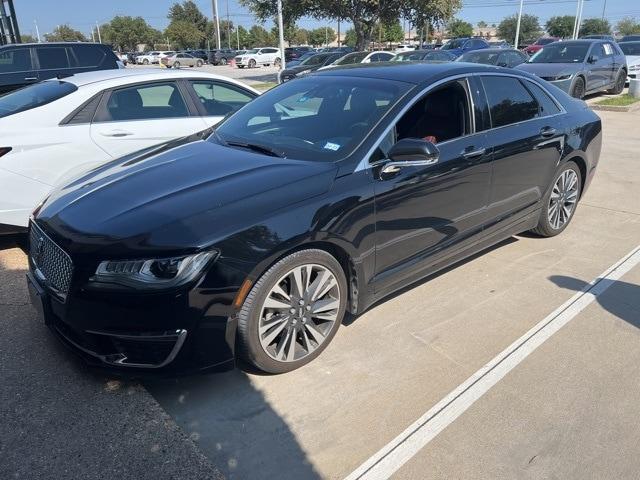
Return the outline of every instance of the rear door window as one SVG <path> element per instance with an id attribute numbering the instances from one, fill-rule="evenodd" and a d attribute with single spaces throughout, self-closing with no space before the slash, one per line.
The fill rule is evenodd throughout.
<path id="1" fill-rule="evenodd" d="M 0 51 L 0 73 L 8 73 L 26 71 L 32 70 L 30 52 L 30 48 L 20 48 L 18 49 L 9 49 Z"/>
<path id="2" fill-rule="evenodd" d="M 47 81 L 32 85 L 10 93 L 0 97 L 0 118 L 35 108 L 57 100 L 76 91 L 77 87 L 72 83 L 60 81 Z"/>
<path id="3" fill-rule="evenodd" d="M 530 120 L 539 116 L 539 107 L 537 102 L 517 78 L 504 76 L 483 76 L 482 81 L 490 109 L 491 122 L 493 128 L 499 127 Z"/>
<path id="4" fill-rule="evenodd" d="M 540 108 L 540 114 L 542 117 L 552 115 L 562 112 L 558 106 L 552 98 L 539 86 L 531 81 L 525 83 L 526 87 L 531 91 L 539 104 Z"/>
<path id="5" fill-rule="evenodd" d="M 77 66 L 84 68 L 100 66 L 107 55 L 106 54 L 103 49 L 88 45 L 83 45 L 75 45 L 71 47 L 72 51 L 76 58 Z"/>
<path id="6" fill-rule="evenodd" d="M 67 48 L 63 47 L 49 47 L 47 48 L 36 48 L 37 55 L 40 67 L 41 70 L 54 69 L 63 69 L 70 68 L 70 63 Z"/>
<path id="7" fill-rule="evenodd" d="M 110 95 L 106 108 L 106 118 L 102 118 L 102 115 L 97 117 L 97 121 L 123 121 L 146 120 L 185 117 L 189 116 L 188 109 L 177 86 L 174 82 L 145 84 L 113 91 Z"/>

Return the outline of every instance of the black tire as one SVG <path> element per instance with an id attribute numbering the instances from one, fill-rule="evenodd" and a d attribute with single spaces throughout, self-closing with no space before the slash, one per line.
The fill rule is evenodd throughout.
<path id="1" fill-rule="evenodd" d="M 618 74 L 616 78 L 616 83 L 612 89 L 607 90 L 607 93 L 613 95 L 617 95 L 621 94 L 624 89 L 626 82 L 626 78 L 627 76 L 625 71 L 621 70 Z"/>
<path id="2" fill-rule="evenodd" d="M 238 316 L 238 353 L 241 358 L 250 365 L 266 373 L 278 374 L 294 370 L 310 362 L 319 356 L 335 335 L 345 315 L 348 292 L 347 282 L 341 265 L 334 257 L 325 251 L 316 249 L 310 249 L 292 253 L 276 263 L 265 272 L 254 285 L 244 302 Z M 286 362 L 276 360 L 267 354 L 260 343 L 259 334 L 259 323 L 262 307 L 271 290 L 281 277 L 291 270 L 306 264 L 315 264 L 323 266 L 333 274 L 337 282 L 340 294 L 340 299 L 337 318 L 324 340 L 315 350 L 298 360 Z"/>
<path id="3" fill-rule="evenodd" d="M 198 68 L 203 66 L 203 64 L 202 60 L 198 60 L 196 63 L 196 67 L 198 67 Z"/>
<path id="4" fill-rule="evenodd" d="M 180 62 L 176 62 L 178 61 L 174 62 L 173 67 L 174 68 L 179 69 L 181 65 L 180 66 Z"/>
<path id="5" fill-rule="evenodd" d="M 281 59 L 280 58 L 276 58 L 274 62 L 274 66 L 279 67 L 281 63 Z"/>
<path id="6" fill-rule="evenodd" d="M 553 178 L 553 180 L 547 192 L 542 201 L 542 206 L 538 225 L 531 231 L 534 233 L 544 237 L 550 237 L 555 236 L 563 232 L 570 223 L 577 208 L 581 193 L 584 180 L 577 164 L 570 160 L 562 166 Z M 555 228 L 550 224 L 549 216 L 550 200 L 554 186 L 562 174 L 568 170 L 573 170 L 577 175 L 578 180 L 577 199 L 576 203 L 571 212 L 568 219 L 560 228 Z"/>
<path id="7" fill-rule="evenodd" d="M 255 68 L 256 66 L 256 61 L 254 59 L 250 59 L 252 60 L 249 60 L 248 67 L 251 68 Z"/>
<path id="8" fill-rule="evenodd" d="M 147 59 L 143 59 L 143 65 L 147 65 L 149 64 L 149 60 Z"/>
<path id="9" fill-rule="evenodd" d="M 238 68 L 243 69 L 244 69 L 244 66 L 242 65 L 238 65 Z"/>
<path id="10" fill-rule="evenodd" d="M 583 78 L 582 77 L 578 77 L 575 82 L 570 93 L 572 97 L 576 98 L 581 99 L 584 97 L 585 91 L 585 83 Z"/>
<path id="11" fill-rule="evenodd" d="M 227 59 L 223 57 L 220 61 L 219 64 L 224 66 L 227 65 Z"/>

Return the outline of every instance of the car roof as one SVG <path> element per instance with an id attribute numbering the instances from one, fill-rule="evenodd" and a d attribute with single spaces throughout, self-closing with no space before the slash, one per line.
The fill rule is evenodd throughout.
<path id="1" fill-rule="evenodd" d="M 103 70 L 81 73 L 61 78 L 53 78 L 52 81 L 61 80 L 75 85 L 78 87 L 101 83 L 104 88 L 108 88 L 122 84 L 158 80 L 165 80 L 185 78 L 206 78 L 210 79 L 221 80 L 255 90 L 240 81 L 224 76 L 206 72 L 189 70 L 131 68 L 121 69 Z"/>
<path id="2" fill-rule="evenodd" d="M 17 43 L 4 45 L 0 45 L 0 49 L 12 48 L 21 47 L 31 47 L 35 46 L 42 47 L 47 47 L 58 46 L 65 45 L 63 46 L 72 45 L 89 45 L 110 48 L 112 46 L 96 42 L 65 42 L 61 41 L 59 42 L 44 42 L 40 43 L 36 42 L 22 43 Z"/>
<path id="3" fill-rule="evenodd" d="M 316 72 L 312 75 L 321 76 L 374 78 L 417 84 L 429 83 L 438 79 L 449 76 L 476 73 L 485 73 L 506 72 L 513 73 L 513 70 L 488 65 L 459 62 L 427 63 L 397 62 L 376 62 L 367 64 L 352 64 Z M 525 73 L 518 70 L 517 74 Z M 522 75 L 528 77 L 531 75 Z"/>
<path id="4" fill-rule="evenodd" d="M 463 55 L 469 54 L 488 53 L 503 53 L 512 51 L 519 52 L 521 52 L 520 51 L 514 48 L 484 48 L 486 49 L 474 50 L 467 52 L 466 51 Z"/>

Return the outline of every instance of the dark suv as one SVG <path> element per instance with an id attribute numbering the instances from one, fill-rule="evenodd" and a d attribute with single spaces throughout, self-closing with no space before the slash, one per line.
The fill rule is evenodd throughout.
<path id="1" fill-rule="evenodd" d="M 213 65 L 226 65 L 232 59 L 236 56 L 236 50 L 230 49 L 221 49 L 217 50 L 210 50 L 208 57 L 208 61 Z"/>
<path id="2" fill-rule="evenodd" d="M 24 44 L 13 44 L 0 47 L 0 95 L 24 86 L 61 75 L 66 76 L 89 71 L 125 68 L 113 52 L 110 46 L 96 43 L 71 43 L 61 42 L 59 43 Z"/>

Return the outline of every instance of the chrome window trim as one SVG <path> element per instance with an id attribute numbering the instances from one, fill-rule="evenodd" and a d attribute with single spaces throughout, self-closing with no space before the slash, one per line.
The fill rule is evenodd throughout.
<path id="1" fill-rule="evenodd" d="M 437 87 L 446 83 L 464 78 L 467 84 L 468 92 L 471 96 L 470 100 L 472 109 L 472 116 L 473 132 L 468 135 L 445 141 L 438 144 L 441 145 L 464 138 L 469 138 L 475 135 L 487 133 L 495 130 L 522 124 L 544 118 L 551 118 L 557 116 L 566 114 L 567 112 L 565 108 L 547 88 L 540 82 L 533 79 L 509 73 L 499 72 L 484 71 L 464 74 L 459 74 L 442 79 L 426 87 L 415 96 L 415 100 L 407 104 L 394 118 L 372 146 L 360 161 L 354 170 L 354 173 L 372 168 L 381 163 L 381 160 L 370 164 L 369 159 L 401 117 L 423 97 L 429 92 Z M 535 84 L 544 90 L 556 104 L 559 108 L 560 112 L 553 115 L 538 117 L 498 127 L 492 127 L 488 129 L 480 131 L 475 131 L 475 117 L 473 97 L 468 79 L 470 77 L 481 77 L 483 76 L 503 76 L 531 82 Z"/>

